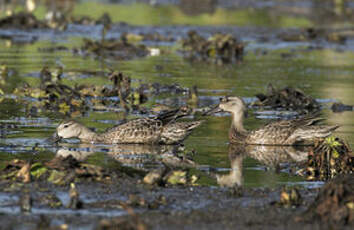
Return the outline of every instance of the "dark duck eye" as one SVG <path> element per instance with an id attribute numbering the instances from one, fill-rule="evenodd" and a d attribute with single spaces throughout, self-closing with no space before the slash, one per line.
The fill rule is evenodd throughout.
<path id="1" fill-rule="evenodd" d="M 227 102 L 228 100 L 228 98 L 226 97 L 221 97 L 220 100 L 220 102 Z"/>

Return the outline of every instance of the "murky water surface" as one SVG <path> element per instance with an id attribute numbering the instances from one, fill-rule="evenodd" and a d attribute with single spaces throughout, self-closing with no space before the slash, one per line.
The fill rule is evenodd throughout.
<path id="1" fill-rule="evenodd" d="M 102 29 L 100 25 L 93 26 L 69 25 L 66 31 L 41 30 L 23 31 L 9 29 L 0 31 L 0 61 L 13 71 L 8 78 L 0 82 L 0 86 L 6 95 L 0 96 L 0 125 L 1 129 L 0 156 L 1 161 L 17 158 L 26 159 L 50 159 L 57 155 L 72 153 L 78 154 L 80 159 L 114 168 L 118 163 L 139 168 L 159 167 L 162 158 L 168 157 L 170 149 L 115 149 L 111 146 L 82 146 L 76 141 L 70 141 L 55 146 L 46 140 L 52 134 L 64 115 L 57 112 L 39 111 L 32 113 L 31 108 L 36 100 L 32 98 L 19 98 L 10 92 L 25 82 L 33 85 L 39 84 L 39 72 L 44 65 L 54 68 L 59 65 L 64 67 L 63 82 L 72 85 L 80 83 L 99 85 L 111 85 L 106 75 L 102 74 L 112 69 L 122 71 L 131 77 L 134 85 L 145 83 L 177 84 L 185 88 L 197 86 L 199 94 L 199 102 L 188 102 L 188 95 L 167 93 L 156 96 L 151 96 L 143 106 L 150 108 L 158 103 L 173 106 L 188 104 L 195 108 L 216 104 L 221 95 L 239 95 L 249 102 L 253 101 L 256 93 L 265 92 L 267 83 L 271 83 L 276 87 L 294 86 L 320 101 L 323 108 L 322 116 L 328 119 L 325 123 L 342 125 L 335 133 L 354 147 L 354 119 L 353 112 L 334 113 L 328 108 L 336 101 L 354 105 L 354 67 L 354 42 L 351 36 L 345 43 L 311 42 L 285 42 L 277 38 L 276 34 L 291 27 L 313 26 L 319 24 L 316 18 L 310 18 L 308 10 L 298 14 L 288 14 L 286 4 L 280 5 L 276 16 L 271 16 L 273 11 L 258 3 L 251 9 L 242 3 L 226 9 L 231 3 L 225 1 L 202 12 L 190 13 L 183 5 L 165 4 L 150 5 L 145 3 L 127 4 L 100 3 L 92 1 L 82 1 L 71 10 L 76 15 L 89 15 L 97 18 L 105 11 L 109 12 L 114 22 L 123 21 L 133 25 L 114 25 L 107 34 L 107 38 L 118 38 L 123 32 L 136 33 L 149 33 L 158 32 L 178 39 L 184 37 L 190 29 L 195 29 L 206 37 L 217 31 L 234 34 L 246 43 L 246 54 L 242 63 L 222 66 L 184 60 L 180 53 L 176 52 L 180 47 L 179 42 L 143 42 L 147 46 L 161 49 L 160 55 L 124 61 L 83 57 L 72 52 L 71 48 L 81 46 L 83 37 L 99 39 Z M 304 182 L 304 178 L 291 176 L 286 172 L 277 172 L 267 166 L 268 161 L 256 154 L 262 151 L 263 157 L 269 152 L 289 155 L 288 151 L 270 150 L 250 150 L 253 154 L 240 157 L 229 153 L 227 135 L 230 122 L 227 113 L 216 116 L 201 118 L 207 121 L 185 141 L 185 148 L 189 151 L 195 150 L 194 159 L 205 178 L 202 183 L 212 185 L 216 184 L 215 179 L 210 179 L 208 175 L 215 172 L 223 176 L 222 180 L 254 187 L 297 184 L 308 186 L 316 186 L 316 184 Z M 113 110 L 101 112 L 92 109 L 83 115 L 79 115 L 75 118 L 88 126 L 101 131 L 116 124 L 121 118 L 121 113 Z M 252 110 L 245 122 L 246 129 L 255 129 L 278 115 L 276 111 Z M 328 27 L 343 28 L 351 23 L 349 18 L 347 22 L 337 13 L 336 23 Z M 50 52 L 44 49 L 65 46 L 67 50 Z M 39 6 L 35 13 L 43 18 L 44 6 Z M 299 9 L 310 10 L 309 6 L 297 2 Z M 213 26 L 197 27 L 211 23 Z M 135 114 L 128 117 L 132 118 L 139 116 Z"/>

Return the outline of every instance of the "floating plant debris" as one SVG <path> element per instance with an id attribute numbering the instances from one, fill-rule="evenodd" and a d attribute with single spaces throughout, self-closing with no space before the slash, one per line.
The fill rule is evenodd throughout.
<path id="1" fill-rule="evenodd" d="M 95 25 L 104 24 L 109 25 L 107 24 L 112 24 L 112 20 L 108 13 L 103 13 L 97 20 L 88 16 L 85 15 L 85 16 L 78 17 L 72 16 L 69 18 L 68 17 L 68 22 L 70 23 L 84 25 Z"/>
<path id="2" fill-rule="evenodd" d="M 299 30 L 289 31 L 283 32 L 278 35 L 278 37 L 284 41 L 292 42 L 301 41 L 309 41 L 313 40 L 324 39 L 329 42 L 340 43 L 345 43 L 346 40 L 345 31 L 339 32 L 341 31 L 332 31 L 326 30 L 322 28 L 318 28 L 308 27 L 310 28 L 306 28 Z"/>
<path id="3" fill-rule="evenodd" d="M 293 188 L 289 189 L 283 188 L 280 194 L 280 198 L 279 205 L 281 205 L 285 207 L 295 207 L 301 205 L 302 201 L 302 199 L 298 189 L 297 188 Z"/>
<path id="4" fill-rule="evenodd" d="M 333 103 L 331 107 L 332 111 L 335 112 L 353 111 L 354 111 L 354 106 L 350 105 L 346 105 L 342 103 Z"/>
<path id="5" fill-rule="evenodd" d="M 152 184 L 161 185 L 191 185 L 195 185 L 198 179 L 198 178 L 195 174 L 191 175 L 188 171 L 180 169 L 178 170 L 173 170 L 170 168 L 164 168 L 160 169 L 157 169 L 153 170 L 146 174 L 143 180 L 144 183 L 147 184 L 154 185 Z"/>
<path id="6" fill-rule="evenodd" d="M 101 41 L 95 41 L 87 38 L 83 39 L 83 44 L 80 49 L 74 49 L 74 51 L 84 54 L 84 55 L 93 54 L 97 57 L 101 57 L 110 58 L 121 60 L 126 60 L 131 59 L 137 57 L 143 57 L 148 55 L 149 51 L 145 45 L 139 44 L 141 45 L 136 45 L 128 42 L 127 38 L 123 34 L 120 40 L 106 40 L 102 39 Z"/>
<path id="7" fill-rule="evenodd" d="M 299 89 L 290 87 L 286 87 L 282 89 L 275 89 L 272 84 L 268 84 L 267 91 L 266 95 L 262 93 L 255 95 L 258 99 L 256 102 L 252 103 L 252 106 L 267 106 L 276 109 L 280 108 L 293 110 L 298 111 L 301 113 L 307 113 L 317 111 L 320 109 L 320 104 L 314 99 L 310 96 L 307 95 Z"/>
<path id="8" fill-rule="evenodd" d="M 341 139 L 331 136 L 321 141 L 316 143 L 312 151 L 310 151 L 308 156 L 307 167 L 305 171 L 308 180 L 321 180 L 325 181 L 335 177 L 336 176 L 342 174 L 349 174 L 354 172 L 354 157 L 353 153 L 347 144 Z"/>
<path id="9" fill-rule="evenodd" d="M 9 28 L 28 29 L 38 29 L 49 28 L 49 26 L 43 21 L 37 19 L 34 15 L 30 13 L 21 12 L 16 14 L 0 19 L 0 28 Z"/>
<path id="10" fill-rule="evenodd" d="M 20 181 L 24 183 L 28 183 L 34 181 L 42 181 L 42 180 L 50 182 L 56 185 L 67 185 L 75 181 L 76 182 L 82 180 L 101 182 L 108 182 L 121 177 L 125 174 L 119 171 L 112 171 L 95 165 L 79 162 L 71 156 L 65 157 L 67 158 L 59 157 L 54 158 L 50 161 L 45 163 L 37 162 L 32 163 L 27 161 L 17 159 L 7 162 L 0 173 L 0 177 L 2 182 L 6 181 L 11 182 L 16 181 Z"/>
<path id="11" fill-rule="evenodd" d="M 46 110 L 59 111 L 64 114 L 67 114 L 76 111 L 83 111 L 88 109 L 85 99 L 84 95 L 80 94 L 79 87 L 73 88 L 61 82 L 61 78 L 63 70 L 60 67 L 57 72 L 50 72 L 48 68 L 44 67 L 40 73 L 40 88 L 34 88 L 27 84 L 25 84 L 21 87 L 19 87 L 14 90 L 14 94 L 18 96 L 30 97 L 38 99 L 37 107 L 41 107 Z"/>
<path id="12" fill-rule="evenodd" d="M 182 40 L 182 51 L 185 57 L 191 60 L 197 60 L 213 62 L 213 63 L 222 64 L 238 62 L 242 60 L 244 52 L 244 47 L 245 45 L 236 38 L 228 34 L 216 34 L 211 37 L 207 39 L 204 38 L 195 31 L 189 31 L 187 38 Z"/>
<path id="13" fill-rule="evenodd" d="M 174 37 L 170 36 L 165 36 L 157 32 L 151 32 L 149 33 L 141 33 L 137 34 L 133 33 L 124 33 L 122 34 L 122 38 L 124 38 L 124 40 L 130 43 L 135 43 L 144 41 L 151 42 L 175 42 L 176 39 Z"/>
<path id="14" fill-rule="evenodd" d="M 107 13 L 105 13 L 97 19 L 92 18 L 87 16 L 77 17 L 68 16 L 63 14 L 54 14 L 43 20 L 36 19 L 36 16 L 31 13 L 24 12 L 20 12 L 0 19 L 0 28 L 9 28 L 26 29 L 24 30 L 31 29 L 44 29 L 48 28 L 57 29 L 62 29 L 60 30 L 66 29 L 68 24 L 73 23 L 71 24 L 90 25 L 109 24 L 113 23 L 110 17 Z"/>
<path id="15" fill-rule="evenodd" d="M 60 45 L 60 46 L 49 47 L 45 47 L 41 48 L 43 47 L 38 48 L 38 51 L 41 52 L 46 52 L 51 53 L 63 51 L 69 51 L 70 49 L 68 47 Z"/>
<path id="16" fill-rule="evenodd" d="M 142 36 L 142 40 L 145 41 L 163 42 L 174 42 L 175 40 L 175 38 L 171 36 L 167 35 L 163 35 L 157 32 L 152 32 L 154 33 L 148 33 L 144 34 L 142 33 L 138 35 Z"/>
<path id="17" fill-rule="evenodd" d="M 127 111 L 133 111 L 144 114 L 157 111 L 156 107 L 150 111 L 140 106 L 148 101 L 151 96 L 155 96 L 163 94 L 178 95 L 183 95 L 189 92 L 189 88 L 184 88 L 177 84 L 144 83 L 140 83 L 137 87 L 131 87 L 131 78 L 122 72 L 111 70 L 111 72 L 95 72 L 86 74 L 99 74 L 108 78 L 112 83 L 112 85 L 101 85 L 103 86 L 80 84 L 76 84 L 72 86 L 63 83 L 62 78 L 64 72 L 62 66 L 52 70 L 45 66 L 40 72 L 40 83 L 39 87 L 32 86 L 27 83 L 23 83 L 22 85 L 14 89 L 13 94 L 20 98 L 22 98 L 29 103 L 27 111 L 31 115 L 35 115 L 39 111 L 57 111 L 65 115 L 70 115 L 84 112 L 89 110 L 104 111 L 108 111 L 120 109 Z M 3 130 L 0 125 L 0 135 L 3 135 Z M 165 107 L 165 110 L 174 109 Z"/>
<path id="18" fill-rule="evenodd" d="M 38 102 L 33 104 L 32 108 L 36 108 L 38 107 L 47 110 L 58 111 L 64 114 L 69 114 L 76 111 L 85 111 L 89 109 L 87 102 L 87 97 L 107 96 L 108 93 L 110 97 L 111 96 L 117 96 L 117 94 L 112 94 L 112 89 L 107 93 L 108 90 L 104 87 L 80 85 L 76 85 L 73 87 L 62 83 L 61 78 L 64 70 L 60 67 L 55 71 L 50 71 L 48 67 L 44 67 L 40 73 L 40 84 L 39 88 L 33 87 L 27 84 L 24 85 L 15 89 L 14 94 L 18 96 L 29 97 L 34 98 L 38 100 Z M 104 99 L 98 101 L 98 103 L 102 103 Z"/>

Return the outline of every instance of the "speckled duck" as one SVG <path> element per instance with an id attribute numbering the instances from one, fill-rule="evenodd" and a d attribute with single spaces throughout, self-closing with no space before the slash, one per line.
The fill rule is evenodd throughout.
<path id="1" fill-rule="evenodd" d="M 332 134 L 333 131 L 339 127 L 338 125 L 334 125 L 330 126 L 326 125 L 315 125 L 323 119 L 316 116 L 309 116 L 292 120 L 285 120 L 272 122 L 255 130 L 249 131 L 244 128 L 243 123 L 244 115 L 247 110 L 247 108 L 244 102 L 241 98 L 235 96 L 233 97 L 226 97 L 222 98 L 219 105 L 212 111 L 210 113 L 221 111 L 230 112 L 232 115 L 232 122 L 229 134 L 230 143 L 254 144 L 261 145 L 313 145 L 315 140 L 320 138 L 324 138 Z"/>
<path id="2" fill-rule="evenodd" d="M 155 118 L 142 118 L 134 119 L 122 124 L 116 126 L 103 133 L 98 134 L 76 121 L 70 120 L 61 122 L 56 130 L 55 137 L 56 141 L 62 138 L 77 138 L 84 143 L 95 143 L 118 144 L 177 144 L 183 141 L 192 131 L 194 129 L 200 125 L 203 121 L 178 122 L 174 121 L 181 116 L 180 111 L 182 110 L 175 110 L 163 114 Z"/>

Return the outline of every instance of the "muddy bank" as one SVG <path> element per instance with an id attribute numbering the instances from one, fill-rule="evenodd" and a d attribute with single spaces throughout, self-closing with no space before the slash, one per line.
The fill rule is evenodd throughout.
<path id="1" fill-rule="evenodd" d="M 321 190 L 315 200 L 310 206 L 306 212 L 301 215 L 303 216 L 297 217 L 298 221 L 308 221 L 319 220 L 327 223 L 332 227 L 344 225 L 354 225 L 354 177 L 351 173 L 351 175 L 347 175 L 338 177 L 326 184 Z"/>
<path id="2" fill-rule="evenodd" d="M 143 185 L 138 182 L 124 181 L 125 182 L 107 185 L 87 184 L 81 184 L 77 186 L 79 192 L 82 196 L 84 201 L 83 208 L 76 210 L 64 207 L 53 209 L 37 204 L 38 196 L 34 194 L 32 213 L 31 215 L 19 213 L 16 202 L 7 201 L 7 207 L 2 207 L 0 218 L 3 228 L 25 226 L 29 229 L 51 228 L 56 229 L 76 228 L 95 229 L 116 229 L 117 225 L 124 229 L 233 229 L 237 228 L 268 229 L 329 229 L 331 225 L 325 220 L 310 217 L 310 221 L 305 221 L 298 216 L 306 216 L 306 210 L 316 206 L 322 198 L 316 198 L 316 202 L 311 205 L 318 193 L 318 189 L 300 189 L 301 201 L 299 206 L 284 206 L 279 203 L 282 188 L 274 189 L 221 188 L 211 187 L 190 187 L 174 186 L 169 188 L 153 187 Z M 339 222 L 340 229 L 352 229 L 353 222 Z M 60 194 L 67 193 L 68 187 L 56 189 L 55 193 Z M 333 182 L 339 184 L 346 180 L 352 180 L 354 176 L 350 175 L 347 178 Z M 323 197 L 328 186 L 320 190 L 319 197 Z M 353 202 L 352 196 L 347 196 L 342 202 Z M 39 190 L 34 186 L 31 191 L 37 190 L 37 194 Z M 53 193 L 52 187 L 47 188 Z M 15 194 L 10 200 L 19 195 Z M 352 210 L 349 204 L 348 211 Z M 43 188 L 43 184 L 38 187 Z"/>
<path id="3" fill-rule="evenodd" d="M 54 210 L 38 204 L 39 199 L 38 195 L 33 195 L 32 215 L 20 214 L 16 203 L 12 205 L 8 204 L 7 210 L 12 210 L 12 214 L 4 214 L 0 216 L 2 227 L 6 228 L 10 226 L 16 227 L 24 224 L 31 229 L 38 229 L 44 222 L 49 226 L 55 226 L 66 224 L 71 227 L 85 226 L 89 229 L 101 229 L 105 225 L 110 227 L 105 229 L 113 229 L 113 224 L 122 221 L 135 224 L 137 217 L 147 229 L 179 229 L 184 226 L 193 229 L 215 229 L 229 229 L 238 226 L 268 226 L 287 226 L 289 216 L 295 212 L 291 209 L 286 209 L 272 205 L 279 199 L 279 190 L 262 189 L 248 190 L 242 190 L 242 197 L 232 190 L 225 188 L 191 187 L 181 187 L 163 188 L 157 187 L 149 188 L 132 182 L 124 181 L 125 182 L 107 186 L 83 184 L 77 186 L 83 198 L 90 198 L 83 205 L 83 209 L 75 210 L 66 208 L 69 202 L 64 203 L 64 207 Z M 129 205 L 137 216 L 128 215 L 121 205 L 122 201 L 129 203 L 129 194 L 135 194 L 139 201 Z M 56 193 L 67 193 L 69 188 L 59 188 Z M 163 199 L 160 197 L 164 197 L 165 201 L 157 205 L 151 205 Z M 312 197 L 304 194 L 304 200 Z M 19 224 L 19 219 L 24 220 Z M 77 218 L 78 214 L 82 218 Z M 42 192 L 41 196 L 45 197 Z"/>

